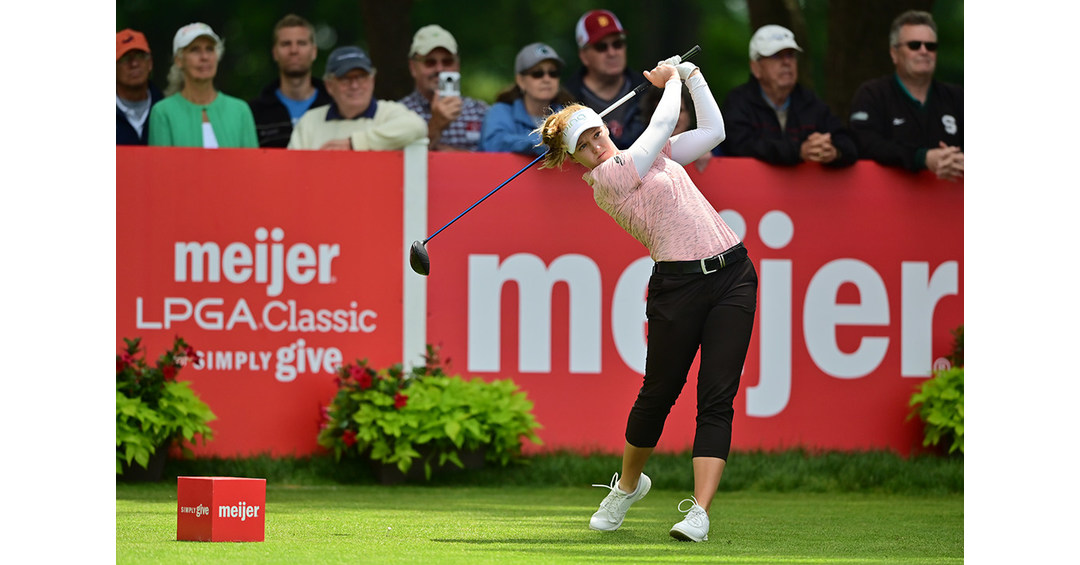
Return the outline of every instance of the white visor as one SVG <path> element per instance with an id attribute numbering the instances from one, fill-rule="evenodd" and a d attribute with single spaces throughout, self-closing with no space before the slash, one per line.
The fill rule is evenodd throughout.
<path id="1" fill-rule="evenodd" d="M 564 134 L 564 144 L 568 153 L 572 155 L 575 151 L 579 136 L 586 130 L 595 127 L 602 127 L 604 123 L 598 114 L 590 108 L 584 108 L 573 113 L 568 121 Z"/>

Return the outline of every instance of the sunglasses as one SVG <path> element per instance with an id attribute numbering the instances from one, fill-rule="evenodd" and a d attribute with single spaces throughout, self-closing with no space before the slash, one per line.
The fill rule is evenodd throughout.
<path id="1" fill-rule="evenodd" d="M 921 47 L 925 45 L 926 49 L 930 52 L 934 52 L 937 50 L 938 44 L 937 42 L 921 41 L 908 41 L 902 44 L 907 46 L 909 50 L 914 51 L 918 51 Z"/>
<path id="2" fill-rule="evenodd" d="M 591 44 L 591 47 L 596 51 L 602 53 L 606 52 L 610 48 L 617 50 L 620 50 L 624 48 L 626 44 L 624 39 L 620 38 L 609 42 L 599 42 Z"/>
<path id="3" fill-rule="evenodd" d="M 452 57 L 434 58 L 436 57 L 424 58 L 417 57 L 414 59 L 418 61 L 428 68 L 433 68 L 440 64 L 444 67 L 450 67 L 456 63 L 456 58 Z"/>
<path id="4" fill-rule="evenodd" d="M 551 78 L 559 78 L 561 73 L 559 69 L 550 69 L 548 70 L 538 69 L 528 72 L 521 73 L 536 79 L 542 79 L 545 75 Z"/>

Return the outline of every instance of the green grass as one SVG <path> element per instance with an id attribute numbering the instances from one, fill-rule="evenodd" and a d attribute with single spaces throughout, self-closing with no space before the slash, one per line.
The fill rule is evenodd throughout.
<path id="1" fill-rule="evenodd" d="M 116 563 L 541 563 L 871 563 L 963 563 L 963 495 L 904 495 L 880 493 L 742 492 L 720 493 L 713 505 L 710 541 L 698 544 L 674 541 L 666 531 L 681 518 L 675 507 L 688 491 L 657 488 L 632 508 L 619 532 L 588 531 L 587 521 L 606 491 L 584 485 L 574 487 L 474 486 L 281 485 L 267 482 L 266 541 L 259 543 L 220 543 L 176 542 L 176 482 L 167 481 L 149 484 L 116 484 Z"/>
<path id="2" fill-rule="evenodd" d="M 763 492 L 930 494 L 962 494 L 964 490 L 964 461 L 962 457 L 923 456 L 906 458 L 884 451 L 856 452 L 808 452 L 800 449 L 781 452 L 731 452 L 719 492 L 755 491 Z M 365 485 L 378 484 L 370 467 L 356 461 L 335 463 L 332 457 L 279 458 L 261 457 L 226 459 L 170 460 L 165 471 L 166 478 L 173 481 L 176 476 L 241 476 L 266 478 L 271 485 Z M 609 482 L 611 475 L 619 469 L 620 457 L 612 455 L 581 456 L 563 453 L 529 456 L 525 464 L 446 474 L 434 477 L 430 484 L 436 486 L 528 486 L 536 484 L 571 487 Z M 653 479 L 654 489 L 691 490 L 694 484 L 689 455 L 657 453 L 650 458 L 646 471 Z"/>
<path id="3" fill-rule="evenodd" d="M 161 483 L 116 485 L 116 562 L 121 563 L 730 563 L 759 564 L 790 563 L 962 563 L 964 558 L 964 462 L 962 457 L 902 457 L 886 452 L 732 452 L 713 508 L 710 542 L 699 544 L 676 542 L 666 532 L 681 516 L 675 506 L 692 492 L 693 480 L 689 454 L 655 454 L 645 470 L 653 479 L 653 491 L 632 509 L 620 531 L 609 533 L 588 531 L 587 520 L 607 491 L 588 485 L 608 482 L 619 466 L 618 455 L 545 454 L 527 458 L 527 464 L 441 474 L 429 482 L 388 487 L 379 485 L 370 466 L 356 461 L 334 462 L 331 457 L 273 458 L 267 456 L 227 459 L 169 460 Z M 261 477 L 267 479 L 266 540 L 259 544 L 176 542 L 176 475 Z"/>

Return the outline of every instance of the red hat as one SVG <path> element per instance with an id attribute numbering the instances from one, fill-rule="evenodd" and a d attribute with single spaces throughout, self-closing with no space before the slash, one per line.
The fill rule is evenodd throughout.
<path id="1" fill-rule="evenodd" d="M 150 53 L 150 48 L 144 34 L 135 30 L 125 29 L 116 34 L 116 59 L 118 60 L 129 51 L 134 50 L 141 50 Z"/>
<path id="2" fill-rule="evenodd" d="M 593 10 L 586 13 L 578 20 L 575 31 L 575 35 L 578 46 L 582 47 L 595 42 L 608 35 L 615 33 L 624 34 L 623 28 L 617 17 L 612 12 L 605 10 Z"/>

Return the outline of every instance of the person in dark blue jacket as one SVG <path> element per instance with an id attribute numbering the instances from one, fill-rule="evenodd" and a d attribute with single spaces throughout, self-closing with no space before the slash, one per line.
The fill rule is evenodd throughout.
<path id="1" fill-rule="evenodd" d="M 150 75 L 153 67 L 150 48 L 144 34 L 134 30 L 126 29 L 117 33 L 116 74 L 116 122 L 117 128 L 116 145 L 147 145 L 149 127 L 148 118 L 151 107 L 163 98 L 163 92 L 150 82 Z"/>
<path id="2" fill-rule="evenodd" d="M 722 155 L 751 157 L 775 165 L 796 165 L 803 162 L 814 162 L 831 167 L 849 166 L 857 160 L 857 147 L 852 136 L 824 102 L 811 91 L 798 83 L 797 53 L 802 51 L 790 30 L 776 25 L 767 25 L 758 29 L 751 39 L 749 51 L 751 75 L 748 81 L 729 92 L 722 107 L 728 136 L 719 148 Z"/>
<path id="3" fill-rule="evenodd" d="M 565 63 L 552 47 L 542 43 L 532 43 L 521 49 L 515 60 L 515 82 L 500 92 L 484 118 L 479 150 L 491 152 L 513 152 L 531 155 L 541 155 L 547 148 L 541 144 L 540 132 L 535 131 L 548 115 L 558 111 L 573 101 L 571 95 L 560 85 L 560 77 Z"/>

